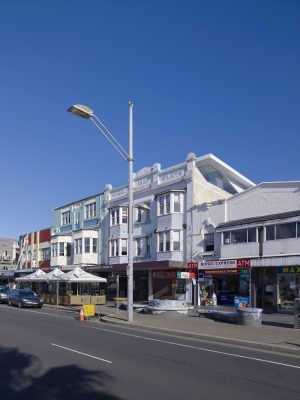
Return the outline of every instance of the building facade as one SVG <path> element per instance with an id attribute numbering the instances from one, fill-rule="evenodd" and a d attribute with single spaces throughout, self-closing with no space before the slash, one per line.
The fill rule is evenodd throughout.
<path id="1" fill-rule="evenodd" d="M 207 210 L 207 219 L 211 224 L 214 237 L 214 251 L 210 254 L 203 253 L 198 248 L 197 259 L 199 263 L 201 289 L 210 296 L 212 292 L 217 293 L 219 304 L 233 304 L 235 295 L 253 306 L 263 308 L 265 312 L 293 312 L 293 300 L 300 295 L 300 182 L 273 182 L 262 183 L 241 193 L 232 196 L 224 201 L 212 203 Z"/>
<path id="2" fill-rule="evenodd" d="M 20 276 L 20 273 L 27 273 L 39 268 L 46 272 L 50 272 L 50 255 L 51 235 L 52 231 L 51 228 L 47 228 L 25 234 L 20 236 L 19 240 L 20 250 L 20 254 L 17 266 L 17 276 Z"/>

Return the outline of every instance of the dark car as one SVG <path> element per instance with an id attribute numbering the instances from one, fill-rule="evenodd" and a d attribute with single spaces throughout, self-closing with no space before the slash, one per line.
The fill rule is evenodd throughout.
<path id="1" fill-rule="evenodd" d="M 8 298 L 10 290 L 10 288 L 8 287 L 1 287 L 0 290 L 0 303 L 6 303 L 8 302 Z"/>
<path id="2" fill-rule="evenodd" d="M 36 293 L 29 289 L 15 289 L 10 291 L 8 299 L 8 304 L 18 306 L 19 308 L 26 307 L 35 307 L 40 308 L 43 306 L 43 302 L 38 296 Z"/>

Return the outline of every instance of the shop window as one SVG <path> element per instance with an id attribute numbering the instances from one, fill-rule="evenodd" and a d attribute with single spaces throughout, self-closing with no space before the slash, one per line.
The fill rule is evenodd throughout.
<path id="1" fill-rule="evenodd" d="M 214 233 L 206 233 L 208 234 L 204 234 L 204 250 L 205 252 L 209 252 L 214 251 Z"/>

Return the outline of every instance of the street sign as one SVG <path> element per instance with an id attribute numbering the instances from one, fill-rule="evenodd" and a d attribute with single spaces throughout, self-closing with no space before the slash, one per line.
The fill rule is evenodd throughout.
<path id="1" fill-rule="evenodd" d="M 83 310 L 85 318 L 86 317 L 90 317 L 95 316 L 95 305 L 93 304 L 89 304 L 87 305 L 83 305 Z"/>

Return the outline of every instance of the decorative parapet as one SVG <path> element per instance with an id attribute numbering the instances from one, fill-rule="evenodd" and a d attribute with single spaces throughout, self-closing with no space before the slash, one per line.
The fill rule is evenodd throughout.
<path id="1" fill-rule="evenodd" d="M 173 181 L 181 180 L 185 175 L 185 170 L 183 167 L 182 169 L 167 173 L 163 174 L 159 176 L 159 184 L 164 184 Z"/>

